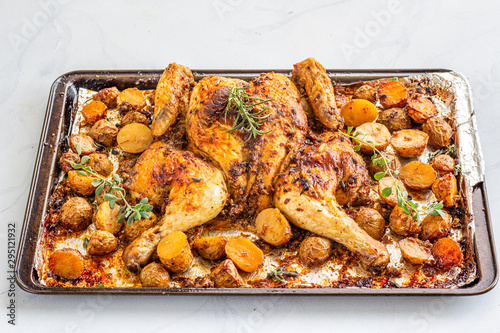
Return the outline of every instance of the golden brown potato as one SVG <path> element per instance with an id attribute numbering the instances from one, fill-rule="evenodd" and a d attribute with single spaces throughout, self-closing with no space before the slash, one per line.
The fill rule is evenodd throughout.
<path id="1" fill-rule="evenodd" d="M 404 109 L 400 108 L 391 108 L 380 112 L 378 117 L 377 122 L 382 124 L 387 127 L 392 134 L 392 132 L 411 128 L 411 119 L 408 114 Z"/>
<path id="2" fill-rule="evenodd" d="M 66 229 L 72 231 L 81 231 L 86 229 L 90 224 L 92 220 L 93 208 L 89 201 L 83 198 L 79 197 L 73 197 L 64 203 L 61 209 L 60 217 L 61 225 Z"/>
<path id="3" fill-rule="evenodd" d="M 118 95 L 117 99 L 117 103 L 118 107 L 121 112 L 135 111 L 139 111 L 146 106 L 146 100 L 142 92 L 136 88 L 129 88 L 124 90 Z"/>
<path id="4" fill-rule="evenodd" d="M 428 261 L 431 255 L 431 249 L 432 245 L 430 243 L 421 241 L 422 240 L 411 237 L 407 237 L 399 241 L 399 246 L 402 254 L 404 258 L 410 262 L 415 265 L 419 265 L 423 264 Z"/>
<path id="5" fill-rule="evenodd" d="M 204 258 L 210 260 L 220 260 L 226 256 L 225 249 L 226 244 L 229 238 L 224 236 L 215 236 L 211 237 L 204 237 L 196 239 L 194 243 L 194 246 L 199 254 Z"/>
<path id="6" fill-rule="evenodd" d="M 247 239 L 242 237 L 239 237 L 230 239 L 226 244 L 225 249 L 227 257 L 231 259 L 238 268 L 246 272 L 251 272 L 257 270 L 264 261 L 264 254 L 257 246 Z"/>
<path id="7" fill-rule="evenodd" d="M 62 155 L 58 162 L 60 167 L 63 171 L 68 172 L 74 168 L 71 165 L 68 161 L 70 161 L 77 164 L 80 163 L 81 159 L 80 158 L 77 154 L 70 151 L 67 152 L 62 154 Z"/>
<path id="8" fill-rule="evenodd" d="M 455 161 L 451 156 L 442 154 L 444 155 L 439 155 L 434 158 L 431 162 L 430 164 L 432 168 L 441 174 L 449 173 L 454 171 L 455 165 Z"/>
<path id="9" fill-rule="evenodd" d="M 124 234 L 128 241 L 132 241 L 138 237 L 146 230 L 156 225 L 157 219 L 156 215 L 152 212 L 148 212 L 150 218 L 143 218 L 139 220 L 135 220 L 130 226 L 127 222 L 124 222 Z"/>
<path id="10" fill-rule="evenodd" d="M 430 144 L 437 148 L 444 147 L 450 145 L 452 139 L 453 131 L 450 125 L 441 117 L 437 116 L 429 119 L 423 124 L 422 129 L 424 132 L 428 134 Z"/>
<path id="11" fill-rule="evenodd" d="M 209 277 L 214 283 L 215 287 L 220 288 L 237 288 L 243 286 L 243 280 L 239 274 L 237 269 L 231 259 L 226 259 L 217 266 L 211 273 Z"/>
<path id="12" fill-rule="evenodd" d="M 65 249 L 58 250 L 51 254 L 48 265 L 51 272 L 56 275 L 62 278 L 72 280 L 76 279 L 80 277 L 84 270 L 85 266 L 84 260 L 80 252 L 74 249 L 64 248 Z"/>
<path id="13" fill-rule="evenodd" d="M 354 99 L 344 105 L 341 110 L 341 115 L 344 120 L 346 126 L 350 126 L 357 127 L 365 123 L 374 121 L 378 115 L 378 111 L 375 105 L 367 100 L 359 99 Z"/>
<path id="14" fill-rule="evenodd" d="M 444 212 L 444 218 L 439 215 L 435 216 L 429 214 L 423 219 L 421 227 L 422 231 L 420 237 L 425 240 L 429 240 L 433 241 L 446 236 L 449 234 L 452 221 L 452 217 L 446 212 Z"/>
<path id="15" fill-rule="evenodd" d="M 392 178 L 390 177 L 385 177 L 379 180 L 378 188 L 378 192 L 383 201 L 392 206 L 396 206 L 397 204 L 397 192 L 396 187 Z M 389 188 L 387 187 L 392 187 L 392 191 L 390 195 L 386 197 L 385 198 L 382 194 L 385 188 Z M 400 188 L 403 193 L 402 194 L 406 191 L 406 189 L 404 185 L 401 181 L 396 179 L 396 183 Z M 406 199 L 407 195 L 403 197 Z"/>
<path id="16" fill-rule="evenodd" d="M 100 90 L 93 96 L 93 100 L 102 102 L 109 108 L 113 108 L 117 106 L 117 98 L 120 93 L 118 89 L 115 87 L 108 87 L 110 88 L 105 88 Z"/>
<path id="17" fill-rule="evenodd" d="M 387 172 L 388 168 L 389 168 L 394 171 L 398 170 L 401 168 L 401 164 L 399 159 L 396 154 L 393 153 L 388 151 L 384 151 L 383 153 L 382 151 L 382 156 L 387 160 L 386 164 L 383 166 L 377 165 L 379 164 L 375 165 L 374 166 L 373 159 L 369 165 L 369 171 L 372 176 L 380 172 Z"/>
<path id="18" fill-rule="evenodd" d="M 311 237 L 306 237 L 301 243 L 299 250 L 299 258 L 302 263 L 308 267 L 312 267 L 320 265 L 327 261 L 330 257 L 332 252 L 332 244 L 330 240 L 326 238 L 313 236 Z"/>
<path id="19" fill-rule="evenodd" d="M 88 196 L 94 193 L 96 188 L 91 183 L 99 178 L 92 176 L 85 176 L 78 174 L 78 170 L 73 170 L 68 172 L 68 186 L 75 192 L 80 195 L 84 196 Z"/>
<path id="20" fill-rule="evenodd" d="M 402 167 L 400 170 L 399 176 L 402 182 L 408 187 L 415 190 L 421 190 L 430 188 L 436 179 L 437 175 L 436 171 L 429 165 L 418 161 L 411 161 Z"/>
<path id="21" fill-rule="evenodd" d="M 362 140 L 366 142 L 371 141 L 371 145 L 373 145 L 376 149 L 381 150 L 385 149 L 390 143 L 391 135 L 387 128 L 383 124 L 378 123 L 369 122 L 371 123 L 365 123 L 361 125 L 356 128 L 355 133 L 363 133 L 358 137 Z M 360 151 L 365 154 L 371 155 L 375 152 L 370 146 L 364 143 L 354 140 L 356 144 L 360 144 Z"/>
<path id="22" fill-rule="evenodd" d="M 123 127 L 129 124 L 134 123 L 139 123 L 147 126 L 148 124 L 148 120 L 146 116 L 142 113 L 137 111 L 130 111 L 122 118 L 121 123 L 121 127 Z"/>
<path id="23" fill-rule="evenodd" d="M 69 141 L 72 150 L 78 153 L 77 144 L 78 144 L 81 150 L 81 155 L 88 155 L 95 152 L 96 151 L 96 147 L 94 144 L 94 140 L 89 136 L 85 134 L 72 134 Z"/>
<path id="24" fill-rule="evenodd" d="M 404 85 L 397 81 L 388 81 L 380 83 L 377 91 L 380 102 L 384 108 L 401 107 L 405 105 L 408 97 L 408 92 Z"/>
<path id="25" fill-rule="evenodd" d="M 409 116 L 417 123 L 421 124 L 432 117 L 437 116 L 438 111 L 434 103 L 428 98 L 424 96 L 419 94 L 415 94 L 410 97 L 407 101 L 407 111 Z"/>
<path id="26" fill-rule="evenodd" d="M 372 103 L 376 103 L 377 97 L 376 90 L 372 87 L 369 85 L 362 85 L 355 91 L 352 97 L 354 99 L 361 99 L 369 101 Z"/>
<path id="27" fill-rule="evenodd" d="M 385 231 L 385 221 L 382 215 L 376 210 L 372 208 L 365 207 L 361 207 L 357 213 L 355 220 L 358 225 L 369 235 L 374 239 L 379 240 L 384 235 Z"/>
<path id="28" fill-rule="evenodd" d="M 445 207 L 455 207 L 456 203 L 457 195 L 457 182 L 455 176 L 450 173 L 439 178 L 433 183 L 432 187 L 432 191 L 436 197 L 438 201 L 442 201 Z"/>
<path id="29" fill-rule="evenodd" d="M 93 221 L 95 225 L 97 230 L 101 230 L 106 231 L 114 235 L 115 235 L 119 232 L 121 228 L 123 223 L 118 223 L 119 216 L 118 212 L 121 207 L 116 203 L 113 209 L 110 208 L 109 201 L 104 201 L 100 206 L 99 204 L 98 210 L 94 217 Z"/>
<path id="30" fill-rule="evenodd" d="M 105 119 L 101 119 L 95 123 L 89 131 L 89 136 L 93 138 L 97 142 L 107 147 L 111 147 L 115 145 L 118 132 L 118 128 L 112 123 Z"/>
<path id="31" fill-rule="evenodd" d="M 413 219 L 411 215 L 406 214 L 400 206 L 395 206 L 390 216 L 389 222 L 389 226 L 392 231 L 402 236 L 410 236 L 420 234 L 421 228 L 416 220 Z"/>
<path id="32" fill-rule="evenodd" d="M 84 105 L 82 108 L 82 115 L 87 123 L 89 124 L 93 124 L 99 120 L 105 117 L 107 112 L 107 106 L 103 103 L 99 101 L 92 100 Z"/>
<path id="33" fill-rule="evenodd" d="M 284 244 L 288 242 L 292 236 L 291 229 L 290 225 L 288 221 L 280 211 L 276 208 L 269 208 L 260 212 L 257 217 L 255 222 L 255 226 L 258 234 L 263 240 L 270 244 L 274 246 L 279 246 Z"/>
<path id="34" fill-rule="evenodd" d="M 98 256 L 105 255 L 110 253 L 116 250 L 118 243 L 117 238 L 111 233 L 106 231 L 100 230 L 96 230 L 92 235 L 87 245 L 87 253 L 91 255 Z"/>
<path id="35" fill-rule="evenodd" d="M 140 276 L 141 285 L 144 287 L 157 288 L 169 288 L 171 279 L 169 274 L 165 267 L 161 263 L 152 262 L 144 267 L 141 271 Z"/>
<path id="36" fill-rule="evenodd" d="M 188 269 L 192 263 L 193 257 L 186 235 L 180 231 L 174 231 L 163 238 L 158 245 L 157 252 L 160 260 L 169 271 L 176 273 L 181 273 Z"/>
<path id="37" fill-rule="evenodd" d="M 136 123 L 132 123 L 123 127 L 119 132 L 117 138 L 118 145 L 126 152 L 131 153 L 141 153 L 149 147 L 153 140 L 153 136 L 150 129 L 146 126 L 142 124 Z"/>
<path id="38" fill-rule="evenodd" d="M 440 238 L 434 245 L 432 249 L 432 254 L 435 260 L 438 267 L 446 270 L 461 264 L 463 260 L 463 254 L 457 242 L 450 238 Z"/>
<path id="39" fill-rule="evenodd" d="M 106 155 L 97 153 L 93 153 L 93 154 L 88 155 L 90 159 L 89 160 L 85 165 L 89 166 L 95 171 L 101 175 L 105 177 L 106 177 L 110 175 L 114 168 L 113 164 L 112 163 Z"/>
<path id="40" fill-rule="evenodd" d="M 421 155 L 424 151 L 427 145 L 428 139 L 428 135 L 422 131 L 411 129 L 397 131 L 392 134 L 391 143 L 393 147 L 397 153 L 404 157 L 416 157 Z"/>

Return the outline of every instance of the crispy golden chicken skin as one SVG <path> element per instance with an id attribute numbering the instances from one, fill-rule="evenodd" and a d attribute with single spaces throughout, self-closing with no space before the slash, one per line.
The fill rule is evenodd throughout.
<path id="1" fill-rule="evenodd" d="M 326 127 L 331 130 L 337 130 L 343 127 L 343 120 L 340 115 L 340 113 L 336 106 L 334 89 L 331 81 L 322 65 L 313 58 L 309 58 L 294 65 L 292 75 L 292 79 L 299 89 L 303 89 L 307 95 L 314 114 L 319 121 Z"/>

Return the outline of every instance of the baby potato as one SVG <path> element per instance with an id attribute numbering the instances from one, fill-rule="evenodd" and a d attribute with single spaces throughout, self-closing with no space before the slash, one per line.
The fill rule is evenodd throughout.
<path id="1" fill-rule="evenodd" d="M 457 242 L 450 238 L 440 238 L 434 245 L 432 249 L 432 254 L 435 260 L 438 267 L 446 270 L 461 264 L 463 260 L 463 254 Z"/>
<path id="2" fill-rule="evenodd" d="M 78 170 L 73 170 L 68 172 L 68 186 L 75 192 L 80 195 L 84 196 L 88 196 L 94 193 L 96 188 L 91 183 L 99 178 L 92 176 L 85 176 L 78 174 Z"/>
<path id="3" fill-rule="evenodd" d="M 342 108 L 340 113 L 345 122 L 346 126 L 350 126 L 357 127 L 362 124 L 373 121 L 377 118 L 378 114 L 378 110 L 374 104 L 366 100 L 362 99 L 354 99 L 345 104 Z"/>
<path id="4" fill-rule="evenodd" d="M 407 236 L 416 235 L 420 233 L 421 229 L 417 221 L 413 219 L 411 215 L 406 214 L 400 206 L 395 206 L 390 216 L 389 222 L 389 226 L 393 232 L 402 236 Z"/>
<path id="5" fill-rule="evenodd" d="M 139 111 L 146 106 L 146 100 L 142 92 L 136 88 L 129 88 L 124 90 L 118 95 L 117 100 L 118 107 L 121 112 L 135 111 Z"/>
<path id="6" fill-rule="evenodd" d="M 403 239 L 398 242 L 401 252 L 404 258 L 410 262 L 415 265 L 419 265 L 423 264 L 428 261 L 431 255 L 431 246 L 429 242 L 424 242 L 419 239 L 411 237 L 408 237 Z"/>
<path id="7" fill-rule="evenodd" d="M 120 93 L 120 91 L 115 87 L 108 87 L 110 88 L 105 88 L 100 90 L 93 96 L 93 100 L 103 102 L 108 108 L 112 108 L 116 107 L 117 103 L 117 98 Z"/>
<path id="8" fill-rule="evenodd" d="M 391 108 L 380 112 L 378 117 L 377 122 L 382 124 L 387 127 L 392 134 L 392 132 L 411 128 L 411 119 L 408 114 L 404 109 L 400 108 Z"/>
<path id="9" fill-rule="evenodd" d="M 89 136 L 85 134 L 72 134 L 69 140 L 69 141 L 71 148 L 74 152 L 78 152 L 77 148 L 77 144 L 79 144 L 81 151 L 81 155 L 88 155 L 93 153 L 96 151 L 96 147 L 94 144 L 94 140 Z"/>
<path id="10" fill-rule="evenodd" d="M 123 127 L 119 132 L 117 138 L 118 145 L 126 152 L 136 154 L 141 153 L 148 148 L 151 144 L 153 140 L 153 136 L 150 129 L 146 126 L 142 124 L 138 123 L 132 123 Z"/>
<path id="11" fill-rule="evenodd" d="M 124 223 L 124 234 L 128 241 L 132 241 L 138 237 L 146 230 L 156 225 L 157 219 L 156 215 L 152 212 L 148 212 L 150 218 L 143 218 L 139 220 L 135 220 L 132 224 Z"/>
<path id="12" fill-rule="evenodd" d="M 366 100 L 370 102 L 375 103 L 377 99 L 377 95 L 375 89 L 369 85 L 362 85 L 355 91 L 352 97 L 354 99 L 359 99 Z"/>
<path id="13" fill-rule="evenodd" d="M 442 154 L 444 155 L 439 155 L 434 158 L 431 162 L 430 164 L 433 169 L 442 174 L 453 172 L 453 170 L 455 167 L 455 161 L 451 156 Z"/>
<path id="14" fill-rule="evenodd" d="M 438 201 L 442 201 L 445 207 L 455 207 L 456 203 L 457 195 L 457 182 L 455 176 L 450 173 L 439 178 L 433 183 L 432 187 L 432 191 L 436 197 Z"/>
<path id="15" fill-rule="evenodd" d="M 158 245 L 157 252 L 160 260 L 169 271 L 176 273 L 181 273 L 187 270 L 192 263 L 193 257 L 186 235 L 180 231 L 174 231 L 163 238 Z"/>
<path id="16" fill-rule="evenodd" d="M 377 92 L 380 102 L 384 108 L 401 107 L 405 105 L 408 97 L 408 92 L 405 86 L 398 81 L 388 81 L 384 82 L 381 82 L 378 88 Z"/>
<path id="17" fill-rule="evenodd" d="M 279 209 L 275 208 L 267 208 L 259 213 L 257 217 L 255 222 L 255 226 L 257 230 L 258 235 L 265 241 L 270 244 L 274 246 L 278 246 L 282 245 L 286 243 L 290 240 L 292 236 L 291 229 L 290 225 L 288 221 L 280 211 Z"/>
<path id="18" fill-rule="evenodd" d="M 87 245 L 87 253 L 91 255 L 98 256 L 105 255 L 110 253 L 116 250 L 118 243 L 117 238 L 111 233 L 106 231 L 100 230 L 96 230 L 92 235 Z"/>
<path id="19" fill-rule="evenodd" d="M 97 142 L 107 147 L 111 147 L 115 145 L 118 133 L 118 128 L 114 124 L 107 120 L 101 119 L 95 123 L 89 131 L 89 136 L 93 138 Z"/>
<path id="20" fill-rule="evenodd" d="M 423 124 L 422 129 L 424 132 L 428 134 L 430 144 L 437 148 L 444 147 L 450 145 L 452 138 L 453 131 L 450 125 L 441 117 L 437 116 L 429 119 Z"/>
<path id="21" fill-rule="evenodd" d="M 90 224 L 92 220 L 93 208 L 89 201 L 84 198 L 78 197 L 73 197 L 64 203 L 61 209 L 60 216 L 61 225 L 66 229 L 72 231 L 81 231 L 86 229 Z"/>
<path id="22" fill-rule="evenodd" d="M 58 162 L 60 167 L 63 171 L 68 172 L 73 169 L 71 165 L 68 161 L 70 161 L 77 164 L 80 163 L 81 159 L 80 158 L 77 154 L 70 151 L 63 153 L 61 157 Z"/>
<path id="23" fill-rule="evenodd" d="M 49 269 L 52 273 L 62 278 L 72 280 L 76 279 L 80 277 L 84 270 L 85 266 L 84 260 L 80 252 L 74 249 L 64 248 L 65 249 L 58 250 L 52 253 L 49 259 L 49 264 L 48 262 Z"/>
<path id="24" fill-rule="evenodd" d="M 408 187 L 415 190 L 421 190 L 430 188 L 436 179 L 437 175 L 436 171 L 429 165 L 418 161 L 411 161 L 402 167 L 400 170 L 399 176 L 402 182 Z"/>
<path id="25" fill-rule="evenodd" d="M 236 267 L 231 259 L 227 259 L 222 262 L 213 270 L 209 276 L 210 280 L 214 282 L 215 287 L 220 288 L 237 288 L 243 286 L 243 280 L 238 272 Z"/>
<path id="26" fill-rule="evenodd" d="M 392 206 L 396 206 L 397 204 L 397 195 L 396 186 L 394 186 L 394 182 L 392 178 L 388 176 L 383 178 L 379 180 L 378 188 L 378 192 L 383 201 Z M 402 192 L 406 192 L 406 189 L 404 185 L 401 181 L 396 179 L 396 183 L 400 188 Z M 382 195 L 385 188 L 389 188 L 392 187 L 392 191 L 390 195 L 386 197 Z M 407 195 L 403 197 L 406 199 Z"/>
<path id="27" fill-rule="evenodd" d="M 100 205 L 98 206 L 98 210 L 93 219 L 94 224 L 97 230 L 101 230 L 106 231 L 114 235 L 115 235 L 119 232 L 121 228 L 123 223 L 118 223 L 119 216 L 118 212 L 121 207 L 117 203 L 112 210 L 108 202 L 110 201 L 105 201 Z"/>
<path id="28" fill-rule="evenodd" d="M 131 111 L 127 113 L 126 113 L 124 117 L 122 118 L 120 126 L 123 127 L 129 124 L 134 123 L 140 123 L 147 126 L 148 124 L 148 120 L 146 116 L 142 113 L 137 111 Z"/>
<path id="29" fill-rule="evenodd" d="M 397 153 L 404 157 L 417 157 L 421 155 L 424 151 L 426 147 L 429 138 L 427 134 L 421 131 L 412 129 L 407 129 L 394 132 L 390 141 L 393 147 Z"/>
<path id="30" fill-rule="evenodd" d="M 389 144 L 391 139 L 391 135 L 387 128 L 383 125 L 379 123 L 374 123 L 365 123 L 361 125 L 356 128 L 355 133 L 363 133 L 358 137 L 366 142 L 367 141 L 371 141 L 371 143 L 376 149 L 381 150 L 385 149 Z M 371 155 L 375 152 L 369 145 L 360 142 L 355 139 L 356 144 L 360 144 L 360 151 L 365 154 Z"/>
<path id="31" fill-rule="evenodd" d="M 299 258 L 302 263 L 308 267 L 312 267 L 320 265 L 327 261 L 330 257 L 332 252 L 332 244 L 330 240 L 326 238 L 314 236 L 306 237 L 301 243 L 299 250 Z"/>
<path id="32" fill-rule="evenodd" d="M 252 272 L 258 269 L 264 260 L 264 255 L 262 251 L 253 243 L 249 240 L 245 238 L 241 237 L 237 237 L 231 239 L 226 243 L 225 250 L 227 257 L 231 259 L 238 268 L 246 272 Z"/>
<path id="33" fill-rule="evenodd" d="M 196 239 L 194 243 L 194 246 L 199 254 L 204 258 L 210 260 L 220 260 L 226 256 L 225 249 L 226 244 L 229 238 L 224 236 L 215 236 L 211 237 L 204 237 Z"/>
<path id="34" fill-rule="evenodd" d="M 356 215 L 355 222 L 369 235 L 374 239 L 379 240 L 384 235 L 385 231 L 385 220 L 381 214 L 375 209 L 366 207 L 361 207 Z"/>
<path id="35" fill-rule="evenodd" d="M 407 101 L 407 111 L 409 116 L 417 123 L 421 124 L 432 117 L 437 115 L 438 111 L 434 103 L 428 98 L 424 96 L 419 94 L 415 94 L 410 97 Z"/>
<path id="36" fill-rule="evenodd" d="M 169 288 L 171 279 L 169 274 L 165 267 L 161 264 L 156 262 L 152 262 L 145 266 L 141 271 L 140 275 L 140 279 L 142 287 L 159 288 Z"/>
<path id="37" fill-rule="evenodd" d="M 106 155 L 97 153 L 95 153 L 88 155 L 90 158 L 86 165 L 89 166 L 95 171 L 101 175 L 105 177 L 109 176 L 113 170 L 114 168 L 113 164 L 112 163 Z"/>
<path id="38" fill-rule="evenodd" d="M 388 168 L 395 171 L 400 169 L 401 168 L 401 164 L 397 155 L 393 153 L 388 151 L 384 151 L 383 153 L 382 151 L 382 155 L 387 161 L 387 163 L 383 166 L 377 165 L 379 164 L 375 165 L 374 164 L 372 160 L 368 167 L 369 171 L 372 176 L 380 172 L 387 172 Z"/>
<path id="39" fill-rule="evenodd" d="M 82 115 L 87 123 L 89 124 L 93 124 L 99 120 L 105 117 L 107 112 L 107 106 L 103 103 L 99 101 L 92 100 L 84 105 L 82 109 Z"/>
<path id="40" fill-rule="evenodd" d="M 421 227 L 422 231 L 420 237 L 425 240 L 430 240 L 432 241 L 446 236 L 449 234 L 451 225 L 452 223 L 452 219 L 451 215 L 444 211 L 444 218 L 439 215 L 435 216 L 429 214 L 423 219 Z"/>

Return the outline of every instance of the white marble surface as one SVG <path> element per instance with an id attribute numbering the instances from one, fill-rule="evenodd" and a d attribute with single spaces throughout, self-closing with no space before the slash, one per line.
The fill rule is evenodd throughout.
<path id="1" fill-rule="evenodd" d="M 49 90 L 52 82 L 62 73 L 80 69 L 162 69 L 172 60 L 195 68 L 291 68 L 292 64 L 312 55 L 329 68 L 349 69 L 364 68 L 449 68 L 464 73 L 470 80 L 474 93 L 474 102 L 485 159 L 492 222 L 499 240 L 500 156 L 496 143 L 500 118 L 498 103 L 500 99 L 500 26 L 498 22 L 500 2 L 492 1 L 297 1 L 254 2 L 239 0 L 183 1 L 171 2 L 45 0 L 41 1 L 1 1 L 0 22 L 0 112 L 2 121 L 0 153 L 0 331 L 75 332 L 110 329 L 114 331 L 192 331 L 205 328 L 208 332 L 310 331 L 316 329 L 356 333 L 364 328 L 377 332 L 487 331 L 500 332 L 500 287 L 482 296 L 464 298 L 346 297 L 149 297 L 37 296 L 16 290 L 16 327 L 7 324 L 7 222 L 15 222 L 19 236 Z"/>

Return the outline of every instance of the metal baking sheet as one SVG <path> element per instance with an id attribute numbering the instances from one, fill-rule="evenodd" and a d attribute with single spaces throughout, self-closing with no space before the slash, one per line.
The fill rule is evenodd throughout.
<path id="1" fill-rule="evenodd" d="M 498 275 L 485 193 L 482 162 L 473 113 L 470 89 L 465 78 L 458 73 L 446 70 L 343 71 L 328 70 L 330 77 L 339 85 L 390 77 L 416 77 L 432 74 L 437 80 L 453 81 L 463 96 L 455 102 L 459 113 L 455 120 L 465 126 L 457 126 L 460 138 L 467 138 L 467 144 L 461 145 L 461 163 L 466 166 L 464 173 L 468 175 L 464 187 L 467 191 L 469 210 L 473 213 L 475 232 L 474 243 L 478 277 L 471 283 L 456 289 L 392 288 L 375 289 L 361 288 L 250 288 L 227 289 L 179 288 L 164 289 L 142 288 L 74 288 L 48 287 L 41 284 L 33 265 L 38 238 L 52 188 L 57 180 L 56 163 L 66 136 L 71 130 L 72 116 L 76 110 L 80 88 L 92 90 L 97 90 L 114 85 L 121 89 L 136 87 L 140 89 L 154 89 L 162 71 L 71 72 L 62 76 L 54 82 L 51 92 L 45 120 L 19 248 L 16 270 L 16 277 L 19 284 L 25 290 L 36 293 L 111 293 L 144 294 L 261 294 L 278 293 L 282 294 L 331 295 L 342 294 L 363 295 L 469 295 L 482 293 L 491 289 L 496 283 Z M 239 71 L 193 71 L 196 81 L 208 75 L 217 75 L 248 79 L 253 78 L 265 70 Z M 290 70 L 275 71 L 290 75 Z M 461 133 L 460 128 L 466 128 L 468 132 Z M 474 159 L 471 154 L 476 154 Z"/>

